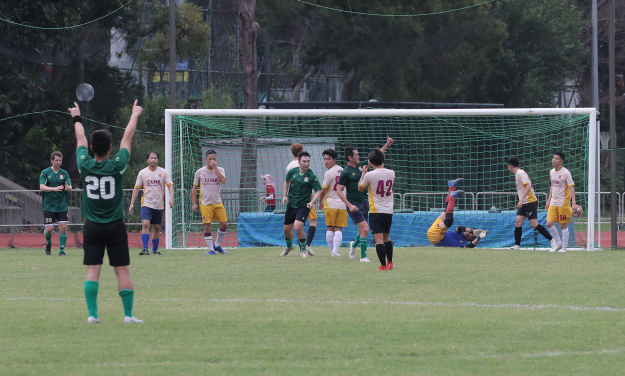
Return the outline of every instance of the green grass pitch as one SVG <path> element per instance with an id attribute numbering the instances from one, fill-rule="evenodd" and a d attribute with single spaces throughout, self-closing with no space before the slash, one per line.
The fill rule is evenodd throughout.
<path id="1" fill-rule="evenodd" d="M 232 249 L 229 255 L 204 256 L 204 251 L 164 251 L 162 256 L 139 257 L 137 248 L 131 251 L 131 272 L 136 289 L 134 315 L 146 323 L 125 325 L 113 269 L 104 264 L 98 301 L 101 324 L 86 324 L 87 312 L 83 292 L 85 272 L 81 249 L 69 249 L 67 257 L 45 256 L 42 249 L 0 249 L 0 375 L 189 375 L 193 374 L 370 375 L 409 375 L 594 374 L 622 374 L 625 361 L 624 252 L 572 252 L 555 255 L 547 252 L 429 248 L 395 248 L 395 271 L 379 272 L 375 250 L 369 249 L 370 265 L 347 259 L 348 249 L 341 248 L 342 258 L 329 257 L 328 248 L 316 248 L 318 257 L 300 258 L 297 252 L 279 258 L 280 248 Z"/>

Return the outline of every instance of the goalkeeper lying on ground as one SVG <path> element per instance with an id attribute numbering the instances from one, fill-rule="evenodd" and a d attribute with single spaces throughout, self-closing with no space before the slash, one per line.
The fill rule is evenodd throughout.
<path id="1" fill-rule="evenodd" d="M 430 242 L 435 246 L 450 247 L 472 248 L 476 246 L 480 240 L 486 237 L 488 230 L 474 229 L 464 226 L 459 226 L 453 231 L 447 231 L 453 225 L 453 211 L 457 197 L 462 197 L 464 191 L 456 190 L 458 184 L 463 178 L 459 179 L 448 181 L 449 190 L 447 197 L 447 209 L 436 220 L 431 226 L 427 232 L 427 236 Z"/>

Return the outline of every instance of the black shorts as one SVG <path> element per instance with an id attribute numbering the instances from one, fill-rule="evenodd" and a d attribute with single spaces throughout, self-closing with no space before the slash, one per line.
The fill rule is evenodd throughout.
<path id="1" fill-rule="evenodd" d="M 531 203 L 525 204 L 522 205 L 522 208 L 517 210 L 517 216 L 522 216 L 526 217 L 531 220 L 533 219 L 537 219 L 538 203 L 537 201 Z"/>
<path id="2" fill-rule="evenodd" d="M 289 225 L 293 224 L 296 220 L 305 223 L 310 213 L 311 209 L 307 208 L 306 206 L 297 208 L 293 208 L 287 205 L 287 209 L 285 215 L 284 225 Z"/>
<path id="3" fill-rule="evenodd" d="M 55 223 L 55 222 L 62 223 L 68 223 L 68 212 L 66 211 L 58 212 L 54 212 L 43 210 L 44 216 L 44 221 L 45 225 L 51 225 Z"/>
<path id="4" fill-rule="evenodd" d="M 364 202 L 352 204 L 355 206 L 360 210 L 353 212 L 347 208 L 348 216 L 352 219 L 353 223 L 357 225 L 359 223 L 364 221 L 368 221 L 369 217 L 369 207 L 368 202 Z"/>
<path id="5" fill-rule="evenodd" d="M 392 225 L 393 214 L 381 213 L 371 213 L 369 216 L 369 224 L 372 234 L 389 233 Z"/>
<path id="6" fill-rule="evenodd" d="M 102 265 L 105 249 L 108 255 L 110 266 L 126 266 L 130 265 L 130 261 L 127 230 L 123 219 L 106 224 L 96 223 L 86 220 L 83 232 L 84 265 Z"/>

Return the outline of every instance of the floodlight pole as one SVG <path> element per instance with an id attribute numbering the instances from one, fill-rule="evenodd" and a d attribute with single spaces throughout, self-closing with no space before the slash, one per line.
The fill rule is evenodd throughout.
<path id="1" fill-rule="evenodd" d="M 170 102 L 170 108 L 176 108 L 176 61 L 175 20 L 175 8 L 176 0 L 169 0 L 170 17 L 169 18 L 169 54 L 170 78 L 169 82 Z"/>
<path id="2" fill-rule="evenodd" d="M 611 192 L 611 249 L 618 249 L 617 238 L 617 233 L 618 229 L 617 220 L 616 175 L 616 151 L 615 100 L 615 0 L 609 0 L 609 78 L 610 134 L 610 170 Z"/>
<path id="3" fill-rule="evenodd" d="M 591 40 L 591 103 L 590 107 L 594 107 L 599 112 L 598 87 L 598 21 L 597 0 L 592 0 L 591 11 L 591 23 L 592 27 Z M 600 187 L 600 182 L 599 175 L 600 168 L 599 147 L 595 152 L 596 156 L 595 163 L 595 174 L 594 178 L 597 183 L 597 187 Z M 590 204 L 590 195 L 595 196 L 594 202 L 599 206 L 600 198 L 600 188 L 595 191 L 589 191 L 589 206 Z M 598 116 L 596 119 L 596 130 L 591 129 L 588 131 L 596 133 L 594 139 L 599 139 L 600 125 L 600 120 Z M 598 230 L 600 235 L 601 228 L 600 213 L 598 206 L 596 212 L 597 218 Z M 601 238 L 599 235 L 597 238 L 599 248 L 601 246 Z M 589 228 L 588 232 L 594 231 L 594 228 Z M 588 215 L 591 215 L 590 210 Z"/>

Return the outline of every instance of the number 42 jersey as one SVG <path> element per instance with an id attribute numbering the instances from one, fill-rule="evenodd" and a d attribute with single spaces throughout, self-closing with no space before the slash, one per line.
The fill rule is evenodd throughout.
<path id="1" fill-rule="evenodd" d="M 100 162 L 89 156 L 86 146 L 81 146 L 76 149 L 77 164 L 81 177 L 83 186 L 82 203 L 82 216 L 91 221 L 97 223 L 110 223 L 118 220 L 124 218 L 123 203 L 123 175 L 126 170 L 130 154 L 128 150 L 124 148 L 120 149 L 116 155 Z"/>
<path id="2" fill-rule="evenodd" d="M 395 171 L 383 168 L 377 168 L 366 173 L 362 179 L 361 186 L 368 189 L 369 199 L 370 213 L 380 213 L 393 214 L 394 202 L 392 188 L 395 177 Z"/>

